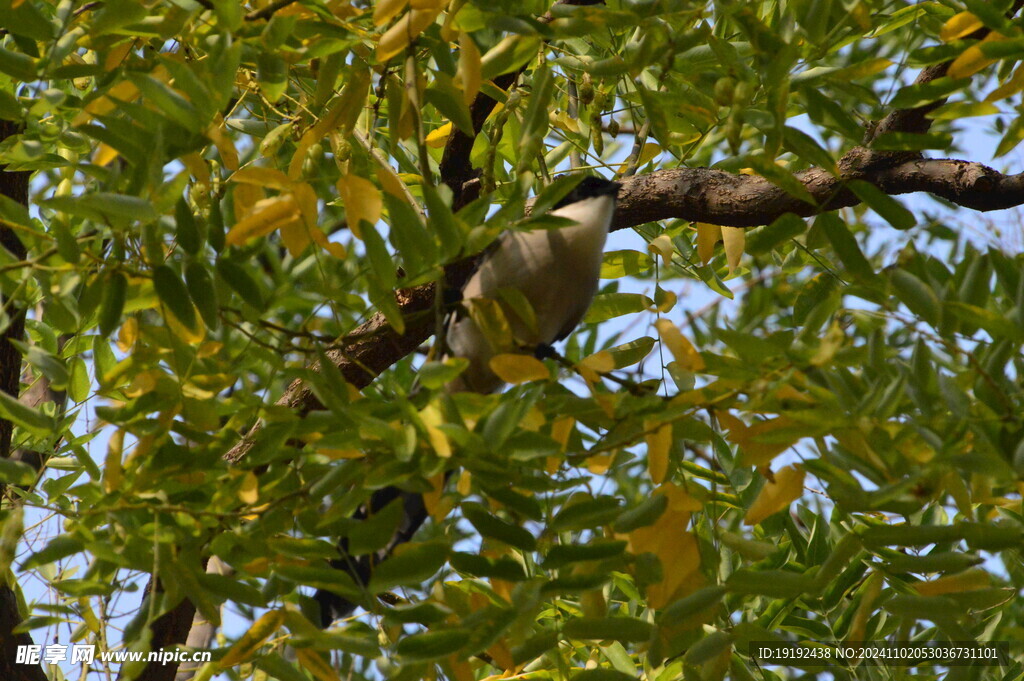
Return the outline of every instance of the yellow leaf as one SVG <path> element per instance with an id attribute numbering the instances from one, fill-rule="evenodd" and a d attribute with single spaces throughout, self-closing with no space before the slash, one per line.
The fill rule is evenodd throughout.
<path id="1" fill-rule="evenodd" d="M 507 383 L 518 384 L 536 380 L 544 380 L 550 378 L 550 372 L 544 363 L 532 356 L 520 354 L 505 353 L 493 356 L 489 363 L 491 370 L 500 378 Z"/>
<path id="2" fill-rule="evenodd" d="M 200 183 L 209 184 L 211 178 L 207 161 L 197 152 L 193 152 L 180 157 L 180 160 L 193 177 Z"/>
<path id="3" fill-rule="evenodd" d="M 285 622 L 286 614 L 283 609 L 275 609 L 267 612 L 256 621 L 229 650 L 225 656 L 219 661 L 222 669 L 234 666 L 250 658 Z"/>
<path id="4" fill-rule="evenodd" d="M 866 626 L 870 618 L 874 616 L 876 612 L 874 605 L 886 581 L 886 575 L 880 571 L 873 570 L 864 581 L 863 585 L 859 590 L 860 601 L 854 614 L 847 634 L 846 641 L 851 642 L 863 641 L 865 638 Z"/>
<path id="5" fill-rule="evenodd" d="M 449 508 L 442 504 L 443 490 L 445 478 L 444 472 L 437 474 L 428 479 L 431 485 L 431 491 L 423 493 L 424 506 L 427 511 L 436 522 L 442 521 L 448 515 Z"/>
<path id="6" fill-rule="evenodd" d="M 671 602 L 675 593 L 686 587 L 694 587 L 699 581 L 700 554 L 696 537 L 690 532 L 683 531 L 690 523 L 690 512 L 678 510 L 671 504 L 653 525 L 639 528 L 629 533 L 628 538 L 630 552 L 636 555 L 643 553 L 654 553 L 665 568 L 661 582 L 647 586 L 648 604 L 654 608 L 661 608 Z M 654 494 L 663 494 L 675 486 L 665 485 L 656 490 Z"/>
<path id="7" fill-rule="evenodd" d="M 279 170 L 272 168 L 254 166 L 250 166 L 234 172 L 229 179 L 234 182 L 250 184 L 278 190 L 287 190 L 292 186 L 293 182 L 286 174 Z"/>
<path id="8" fill-rule="evenodd" d="M 983 27 L 983 23 L 978 17 L 971 13 L 965 11 L 957 14 L 950 18 L 942 27 L 939 35 L 940 39 L 946 42 L 953 41 L 968 35 Z"/>
<path id="9" fill-rule="evenodd" d="M 258 202 L 251 214 L 235 224 L 229 231 L 225 238 L 227 245 L 240 245 L 253 238 L 259 237 L 270 233 L 297 217 L 299 213 L 299 209 L 292 195 L 283 195 L 269 198 Z"/>
<path id="10" fill-rule="evenodd" d="M 482 82 L 481 69 L 481 54 L 470 34 L 463 31 L 459 36 L 460 53 L 458 66 L 455 78 L 455 84 L 462 89 L 464 101 L 467 105 L 471 105 L 479 91 Z"/>
<path id="11" fill-rule="evenodd" d="M 593 354 L 581 360 L 577 366 L 584 379 L 592 383 L 597 382 L 600 378 L 600 374 L 607 373 L 615 369 L 615 363 L 614 356 L 607 349 Z"/>
<path id="12" fill-rule="evenodd" d="M 666 319 L 660 319 L 655 322 L 655 326 L 662 341 L 669 350 L 680 367 L 691 372 L 699 372 L 704 370 L 705 364 L 701 356 L 690 342 L 673 323 Z"/>
<path id="13" fill-rule="evenodd" d="M 663 290 L 663 293 L 661 302 L 657 304 L 657 311 L 663 314 L 669 312 L 675 305 L 678 298 L 677 294 L 669 290 Z"/>
<path id="14" fill-rule="evenodd" d="M 123 352 L 127 353 L 135 343 L 138 337 L 138 320 L 134 317 L 129 317 L 121 327 L 119 331 L 117 344 L 119 349 Z"/>
<path id="15" fill-rule="evenodd" d="M 441 11 L 440 7 L 425 9 L 413 9 L 408 12 L 380 37 L 376 55 L 379 62 L 386 62 L 403 50 L 425 30 L 434 20 Z"/>
<path id="16" fill-rule="evenodd" d="M 729 227 L 722 227 L 721 231 L 729 272 L 732 273 L 738 266 L 744 251 L 745 241 L 745 231 L 743 228 Z"/>
<path id="17" fill-rule="evenodd" d="M 365 221 L 372 226 L 379 221 L 382 212 L 383 200 L 381 192 L 374 184 L 367 179 L 356 175 L 350 174 L 339 178 L 336 184 L 338 191 L 346 210 L 346 215 L 349 228 L 357 238 L 362 238 L 361 231 L 361 223 Z"/>
<path id="18" fill-rule="evenodd" d="M 303 164 L 312 145 L 318 143 L 330 133 L 339 131 L 345 135 L 349 134 L 366 102 L 366 93 L 371 81 L 371 75 L 368 68 L 359 68 L 353 70 L 341 93 L 331 100 L 323 117 L 302 135 L 290 162 L 287 172 L 289 178 L 296 180 L 301 177 Z"/>
<path id="19" fill-rule="evenodd" d="M 409 0 L 378 0 L 374 6 L 373 19 L 373 23 L 375 27 L 381 26 L 389 21 L 405 8 Z"/>
<path id="20" fill-rule="evenodd" d="M 697 222 L 697 245 L 698 255 L 705 266 L 713 257 L 715 244 L 722 239 L 722 230 L 720 226 Z"/>
<path id="21" fill-rule="evenodd" d="M 433 404 L 429 404 L 418 413 L 427 433 L 428 439 L 438 456 L 442 458 L 450 458 L 452 453 L 450 444 L 444 431 L 438 427 L 445 422 L 438 408 Z"/>
<path id="22" fill-rule="evenodd" d="M 225 132 L 226 124 L 219 112 L 214 119 L 214 123 L 207 128 L 206 133 L 207 137 L 212 141 L 220 153 L 224 167 L 231 171 L 236 171 L 239 167 L 239 157 L 233 141 Z"/>
<path id="23" fill-rule="evenodd" d="M 552 422 L 552 429 L 551 436 L 560 446 L 560 451 L 566 451 L 569 438 L 572 434 L 575 423 L 575 418 L 568 416 L 560 416 Z"/>
<path id="24" fill-rule="evenodd" d="M 656 421 L 646 421 L 644 427 L 647 432 L 645 439 L 647 446 L 648 469 L 652 482 L 657 486 L 664 482 L 668 470 L 669 452 L 672 442 L 673 431 L 671 423 L 664 423 L 659 426 Z"/>
<path id="25" fill-rule="evenodd" d="M 793 465 L 776 472 L 774 476 L 774 481 L 769 480 L 762 489 L 746 513 L 744 523 L 750 525 L 756 525 L 775 513 L 788 507 L 791 502 L 802 496 L 805 473 L 801 465 Z"/>
<path id="26" fill-rule="evenodd" d="M 339 676 L 329 661 L 318 651 L 312 648 L 295 648 L 296 657 L 301 666 L 311 673 L 318 681 L 341 681 Z"/>
<path id="27" fill-rule="evenodd" d="M 951 593 L 960 593 L 982 589 L 987 589 L 991 584 L 991 576 L 986 570 L 978 568 L 965 570 L 965 571 L 926 582 L 918 582 L 913 586 L 921 596 L 936 596 Z"/>
<path id="28" fill-rule="evenodd" d="M 111 47 L 104 58 L 103 70 L 106 72 L 112 71 L 119 67 L 127 55 L 136 45 L 138 38 L 129 38 Z"/>
<path id="29" fill-rule="evenodd" d="M 307 232 L 312 238 L 315 243 L 336 258 L 343 259 L 347 257 L 347 251 L 343 244 L 330 241 L 328 237 L 319 227 L 314 227 L 307 230 Z"/>
<path id="30" fill-rule="evenodd" d="M 460 473 L 456 486 L 456 491 L 463 497 L 468 496 L 472 490 L 472 473 L 464 468 Z"/>
<path id="31" fill-rule="evenodd" d="M 312 240 L 310 231 L 301 219 L 295 217 L 278 227 L 282 241 L 292 258 L 297 257 L 304 252 Z"/>
<path id="32" fill-rule="evenodd" d="M 93 156 L 93 163 L 98 166 L 105 166 L 112 162 L 120 154 L 116 150 L 104 143 L 101 143 L 97 148 Z"/>
<path id="33" fill-rule="evenodd" d="M 590 473 L 596 475 L 604 475 L 609 469 L 614 457 L 614 453 L 604 453 L 588 457 L 585 461 L 585 465 Z"/>
<path id="34" fill-rule="evenodd" d="M 997 101 L 1013 95 L 1024 89 L 1024 65 L 1020 65 L 1014 72 L 1009 80 L 994 90 L 985 97 L 986 102 Z"/>
<path id="35" fill-rule="evenodd" d="M 795 424 L 792 420 L 782 417 L 758 422 L 748 427 L 740 420 L 726 411 L 717 411 L 716 415 L 721 425 L 728 430 L 727 440 L 739 446 L 741 451 L 740 466 L 761 466 L 769 464 L 773 458 L 787 449 L 799 440 L 799 436 L 789 433 L 781 439 L 777 436 L 769 438 L 761 436 L 769 436 L 775 431 L 793 428 Z"/>
<path id="36" fill-rule="evenodd" d="M 948 76 L 953 79 L 969 77 L 988 66 L 1000 60 L 996 58 L 986 57 L 979 44 L 969 47 L 953 61 L 948 70 Z M 1008 38 L 996 32 L 990 32 L 982 42 L 1007 40 Z"/>
<path id="37" fill-rule="evenodd" d="M 163 313 L 164 321 L 171 332 L 183 341 L 191 345 L 197 345 L 204 340 L 206 332 L 206 327 L 201 317 L 195 312 L 196 328 L 192 329 L 184 324 L 168 309 L 164 306 Z"/>
<path id="38" fill-rule="evenodd" d="M 103 486 L 105 491 L 109 493 L 120 489 L 123 478 L 123 469 L 122 465 L 123 445 L 125 432 L 120 429 L 116 429 L 113 433 L 108 441 L 108 450 L 106 455 L 103 473 Z"/>
<path id="39" fill-rule="evenodd" d="M 113 111 L 123 102 L 131 102 L 140 96 L 140 90 L 129 80 L 122 80 L 103 95 L 89 102 L 73 121 L 73 126 L 77 127 L 89 121 L 93 117 L 107 114 Z"/>
<path id="40" fill-rule="evenodd" d="M 244 504 L 253 505 L 257 503 L 259 494 L 258 493 L 259 488 L 258 479 L 254 472 L 250 470 L 245 473 L 240 487 L 238 491 L 238 497 Z"/>
<path id="41" fill-rule="evenodd" d="M 390 165 L 382 164 L 377 167 L 376 174 L 379 182 L 384 191 L 395 197 L 407 202 L 408 201 L 404 185 L 398 175 Z"/>
<path id="42" fill-rule="evenodd" d="M 432 148 L 441 148 L 445 146 L 453 128 L 453 124 L 448 122 L 428 133 L 425 138 L 425 143 Z"/>
<path id="43" fill-rule="evenodd" d="M 651 161 L 661 153 L 661 147 L 657 143 L 647 142 L 642 149 L 638 159 L 637 165 L 642 166 Z"/>
<path id="44" fill-rule="evenodd" d="M 236 220 L 240 220 L 250 214 L 257 203 L 265 198 L 265 193 L 262 187 L 256 185 L 246 184 L 236 184 L 232 189 L 235 216 Z"/>
<path id="45" fill-rule="evenodd" d="M 675 252 L 675 248 L 669 236 L 665 234 L 661 234 L 650 242 L 647 247 L 648 251 L 661 257 L 663 263 L 666 267 L 670 265 L 673 256 Z"/>

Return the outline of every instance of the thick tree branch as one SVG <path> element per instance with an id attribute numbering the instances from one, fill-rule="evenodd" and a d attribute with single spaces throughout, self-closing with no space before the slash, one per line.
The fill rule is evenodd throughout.
<path id="1" fill-rule="evenodd" d="M 839 178 L 817 167 L 796 175 L 817 202 L 813 205 L 791 195 L 762 177 L 735 174 L 707 168 L 679 168 L 663 170 L 625 180 L 613 229 L 621 229 L 649 222 L 673 218 L 736 227 L 750 227 L 768 224 L 787 212 L 804 217 L 859 204 L 860 200 L 843 185 L 847 180 L 861 180 L 871 183 L 890 196 L 926 191 L 961 206 L 982 211 L 996 210 L 1024 204 L 1024 175 L 1004 175 L 981 164 L 958 160 L 911 159 L 890 167 L 884 165 L 849 169 Z M 859 147 L 863 160 L 873 160 L 877 155 Z"/>
<path id="2" fill-rule="evenodd" d="M 34 642 L 28 633 L 14 633 L 14 629 L 22 622 L 13 585 L 4 580 L 0 584 L 0 678 L 18 681 L 46 681 L 41 666 L 16 663 L 16 653 L 18 645 L 30 645 Z M 25 312 L 23 308 L 5 299 L 4 304 L 10 319 L 9 325 L 0 337 L 0 389 L 15 398 L 19 396 L 22 359 L 21 354 L 11 341 L 21 341 L 24 334 Z M 30 172 L 14 172 L 0 169 L 0 194 L 24 206 L 28 205 Z M 19 260 L 24 260 L 27 250 L 12 229 L 0 228 L 0 245 Z M 13 426 L 11 421 L 0 418 L 0 459 L 10 457 Z M 20 132 L 19 125 L 13 122 L 0 120 L 0 142 Z M 4 496 L 4 488 L 0 484 L 0 497 Z"/>

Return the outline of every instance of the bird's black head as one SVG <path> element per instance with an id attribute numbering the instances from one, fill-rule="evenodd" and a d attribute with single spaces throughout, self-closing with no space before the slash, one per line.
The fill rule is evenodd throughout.
<path id="1" fill-rule="evenodd" d="M 608 180 L 595 176 L 587 176 L 570 192 L 557 203 L 554 207 L 556 209 L 589 198 L 604 196 L 617 197 L 620 187 L 620 183 Z"/>

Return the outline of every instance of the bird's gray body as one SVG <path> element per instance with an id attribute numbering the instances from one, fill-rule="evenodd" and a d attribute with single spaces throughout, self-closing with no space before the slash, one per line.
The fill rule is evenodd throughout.
<path id="1" fill-rule="evenodd" d="M 555 229 L 542 229 L 526 232 L 509 232 L 503 235 L 499 244 L 485 259 L 463 289 L 463 301 L 471 305 L 474 298 L 497 299 L 501 288 L 517 289 L 532 306 L 536 319 L 536 328 L 530 328 L 515 315 L 507 316 L 516 344 L 527 347 L 550 344 L 567 336 L 581 321 L 589 306 L 597 289 L 603 250 L 615 207 L 615 196 L 606 194 L 586 198 L 552 211 L 552 215 L 573 220 L 578 224 Z M 451 355 L 468 359 L 470 364 L 466 371 L 449 386 L 449 390 L 489 393 L 501 387 L 502 381 L 491 371 L 489 363 L 494 353 L 493 346 L 470 316 L 465 315 L 450 324 L 446 342 Z"/>

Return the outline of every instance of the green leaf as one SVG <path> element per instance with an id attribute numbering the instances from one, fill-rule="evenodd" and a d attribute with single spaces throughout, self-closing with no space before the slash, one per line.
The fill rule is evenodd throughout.
<path id="1" fill-rule="evenodd" d="M 650 354 L 656 343 L 652 337 L 642 337 L 635 340 L 606 349 L 606 352 L 610 353 L 615 363 L 615 369 L 621 369 L 633 365 L 641 361 Z"/>
<path id="2" fill-rule="evenodd" d="M 276 102 L 283 95 L 288 83 L 288 67 L 283 58 L 273 52 L 261 50 L 257 55 L 258 77 L 261 91 L 271 103 Z"/>
<path id="3" fill-rule="evenodd" d="M 449 629 L 451 630 L 430 631 L 405 637 L 400 640 L 396 647 L 396 652 L 404 661 L 419 662 L 441 658 L 453 654 L 463 647 L 469 641 L 470 633 L 467 629 Z"/>
<path id="4" fill-rule="evenodd" d="M 586 176 L 582 173 L 569 173 L 558 176 L 539 193 L 531 207 L 531 214 L 541 214 L 545 213 L 572 191 Z"/>
<path id="5" fill-rule="evenodd" d="M 681 623 L 719 604 L 728 592 L 727 588 L 723 586 L 709 586 L 701 588 L 684 598 L 676 601 L 667 606 L 661 613 L 658 619 L 659 625 L 669 628 Z"/>
<path id="6" fill-rule="evenodd" d="M 31 57 L 22 53 L 0 48 L 0 72 L 7 74 L 17 81 L 30 82 L 37 80 L 36 71 L 36 61 Z"/>
<path id="7" fill-rule="evenodd" d="M 477 577 L 492 579 L 500 579 L 512 582 L 525 581 L 527 577 L 520 563 L 509 557 L 491 558 L 475 554 L 463 553 L 453 553 L 450 560 L 451 566 L 457 571 Z"/>
<path id="8" fill-rule="evenodd" d="M 436 541 L 403 545 L 400 551 L 379 565 L 372 575 L 368 589 L 373 594 L 398 586 L 420 586 L 444 565 L 448 555 L 448 544 Z"/>
<path id="9" fill-rule="evenodd" d="M 588 544 L 582 545 L 555 545 L 547 553 L 544 560 L 544 567 L 548 569 L 556 569 L 570 564 L 587 561 L 604 560 L 621 556 L 627 545 L 627 541 L 599 541 Z"/>
<path id="10" fill-rule="evenodd" d="M 211 330 L 216 330 L 219 326 L 219 307 L 216 290 L 213 279 L 205 265 L 194 260 L 186 266 L 185 276 L 187 289 L 191 298 L 207 327 Z"/>
<path id="11" fill-rule="evenodd" d="M 589 640 L 614 640 L 622 642 L 645 642 L 649 641 L 654 630 L 651 624 L 641 619 L 630 617 L 609 617 L 607 618 L 574 618 L 566 621 L 563 627 L 563 634 L 566 638 Z"/>
<path id="12" fill-rule="evenodd" d="M 634 293 L 608 293 L 595 296 L 584 318 L 584 323 L 598 323 L 628 314 L 643 312 L 654 306 L 654 301 L 644 294 Z"/>
<path id="13" fill-rule="evenodd" d="M 464 100 L 462 92 L 453 86 L 451 77 L 447 74 L 438 72 L 435 76 L 434 82 L 425 92 L 426 101 L 434 106 L 442 115 L 453 123 L 461 132 L 470 137 L 475 136 L 472 118 L 469 109 Z"/>
<path id="14" fill-rule="evenodd" d="M 76 196 L 63 196 L 51 198 L 40 203 L 45 206 L 74 215 L 101 221 L 109 220 L 117 224 L 125 224 L 137 221 L 147 222 L 156 220 L 159 216 L 149 201 L 135 196 L 101 192 Z"/>
<path id="15" fill-rule="evenodd" d="M 218 258 L 216 265 L 217 272 L 221 277 L 244 301 L 257 310 L 262 310 L 264 305 L 263 296 L 257 283 L 243 267 L 231 260 L 224 258 Z"/>
<path id="16" fill-rule="evenodd" d="M 954 302 L 945 302 L 944 307 L 962 321 L 983 329 L 994 339 L 1010 339 L 1016 342 L 1024 342 L 1024 330 L 1004 316 L 993 312 L 987 309 L 964 303 Z M 931 300 L 926 297 L 925 302 L 930 304 Z"/>
<path id="17" fill-rule="evenodd" d="M 683 660 L 688 664 L 699 665 L 712 660 L 731 647 L 736 637 L 732 634 L 724 631 L 715 631 L 699 640 L 687 650 Z"/>
<path id="18" fill-rule="evenodd" d="M 392 540 L 394 534 L 404 516 L 404 507 L 401 498 L 397 498 L 364 520 L 360 521 L 347 533 L 348 541 L 348 553 L 354 556 L 372 553 L 387 546 Z"/>
<path id="19" fill-rule="evenodd" d="M 115 271 L 109 276 L 109 280 L 105 289 L 99 315 L 98 326 L 101 337 L 108 337 L 119 324 L 126 300 L 127 286 L 127 280 L 123 274 Z"/>
<path id="20" fill-rule="evenodd" d="M 69 378 L 69 372 L 64 362 L 38 345 L 33 345 L 26 348 L 21 343 L 17 343 L 27 362 L 36 368 L 51 382 L 51 386 L 55 389 L 64 389 L 67 385 Z"/>
<path id="21" fill-rule="evenodd" d="M 541 43 L 541 37 L 533 35 L 513 35 L 505 38 L 484 54 L 481 63 L 481 77 L 483 81 L 489 81 L 500 75 L 516 70 L 536 55 L 538 49 Z"/>
<path id="22" fill-rule="evenodd" d="M 617 518 L 622 512 L 619 499 L 609 496 L 601 496 L 569 504 L 563 507 L 551 521 L 550 528 L 557 531 L 593 529 L 611 522 Z"/>
<path id="23" fill-rule="evenodd" d="M 20 103 L 14 95 L 5 90 L 0 90 L 0 119 L 12 121 L 17 121 L 21 119 L 24 113 Z"/>
<path id="24" fill-rule="evenodd" d="M 139 89 L 147 100 L 158 108 L 160 112 L 168 118 L 191 132 L 198 132 L 203 128 L 203 123 L 194 105 L 180 94 L 164 83 L 151 76 L 143 74 L 129 73 L 128 77 Z"/>
<path id="25" fill-rule="evenodd" d="M 17 426 L 39 437 L 46 437 L 53 434 L 56 427 L 54 419 L 41 411 L 27 406 L 5 392 L 0 390 L 0 417 L 10 421 Z"/>
<path id="26" fill-rule="evenodd" d="M 804 219 L 792 213 L 785 213 L 768 225 L 759 229 L 747 231 L 745 240 L 744 251 L 752 255 L 759 255 L 769 252 L 784 242 L 799 236 L 807 230 L 807 224 Z"/>
<path id="27" fill-rule="evenodd" d="M 847 186 L 856 194 L 858 198 L 882 217 L 894 228 L 900 230 L 906 230 L 916 225 L 916 219 L 913 214 L 896 199 L 883 192 L 870 183 L 859 180 L 852 180 L 847 182 Z"/>
<path id="28" fill-rule="evenodd" d="M 536 155 L 540 152 L 549 127 L 549 104 L 554 88 L 554 80 L 550 69 L 545 66 L 538 69 L 534 74 L 533 85 L 527 108 L 523 117 L 520 141 L 519 172 L 523 172 L 529 169 L 534 163 Z"/>
<path id="29" fill-rule="evenodd" d="M 533 551 L 536 547 L 536 539 L 529 531 L 505 521 L 489 513 L 482 505 L 470 502 L 462 504 L 462 511 L 467 520 L 485 537 L 499 541 L 524 551 Z"/>
<path id="30" fill-rule="evenodd" d="M 626 276 L 635 276 L 650 270 L 654 264 L 652 258 L 646 253 L 634 250 L 619 250 L 605 253 L 602 264 L 600 277 L 605 279 L 620 278 Z"/>
<path id="31" fill-rule="evenodd" d="M 890 274 L 890 279 L 893 285 L 896 297 L 907 306 L 910 311 L 934 327 L 938 326 L 941 316 L 942 308 L 938 297 L 933 290 L 913 274 L 903 269 L 895 269 Z"/>
<path id="32" fill-rule="evenodd" d="M 587 669 L 575 674 L 571 677 L 571 681 L 636 681 L 636 677 L 614 669 L 599 668 L 595 669 Z"/>
<path id="33" fill-rule="evenodd" d="M 174 316 L 180 322 L 191 330 L 198 330 L 198 321 L 187 289 L 182 281 L 174 271 L 168 265 L 160 265 L 153 272 L 153 281 L 155 292 L 160 300 Z"/>
<path id="34" fill-rule="evenodd" d="M 668 506 L 668 497 L 663 494 L 656 494 L 648 497 L 637 506 L 621 513 L 616 520 L 613 526 L 614 531 L 618 533 L 627 533 L 639 528 L 652 525 L 664 513 Z"/>
<path id="35" fill-rule="evenodd" d="M 366 597 L 367 591 L 356 583 L 348 573 L 325 565 L 278 564 L 274 566 L 274 573 L 283 578 L 305 586 L 327 590 L 331 592 L 354 602 L 360 602 Z"/>
<path id="36" fill-rule="evenodd" d="M 70 379 L 68 385 L 68 393 L 73 403 L 80 403 L 87 399 L 90 389 L 90 384 L 88 368 L 84 360 L 80 357 L 75 357 L 71 359 L 70 372 Z"/>
<path id="37" fill-rule="evenodd" d="M 182 198 L 176 202 L 175 209 L 176 233 L 178 243 L 190 254 L 197 254 L 202 245 L 202 237 L 196 220 L 186 200 Z"/>
<path id="38" fill-rule="evenodd" d="M 830 153 L 823 148 L 808 134 L 798 129 L 786 126 L 783 132 L 783 140 L 785 148 L 792 152 L 811 165 L 820 167 L 835 175 L 839 174 L 835 161 Z"/>
<path id="39" fill-rule="evenodd" d="M 813 579 L 802 574 L 784 570 L 758 570 L 742 568 L 732 574 L 726 582 L 726 586 L 731 593 L 764 595 L 775 598 L 795 598 L 805 593 L 815 591 L 815 584 Z"/>
<path id="40" fill-rule="evenodd" d="M 762 154 L 752 154 L 745 159 L 749 166 L 760 175 L 792 196 L 801 200 L 813 206 L 817 206 L 817 201 L 800 180 L 788 170 L 779 165 L 773 160 Z"/>
<path id="41" fill-rule="evenodd" d="M 878 278 L 872 266 L 863 254 L 854 237 L 843 220 L 837 215 L 833 213 L 823 213 L 816 217 L 815 224 L 820 225 L 831 243 L 836 253 L 848 271 L 859 281 L 866 284 L 876 284 Z"/>
<path id="42" fill-rule="evenodd" d="M 23 462 L 9 459 L 0 459 L 0 485 L 7 486 L 27 486 L 32 484 L 36 480 L 37 473 L 33 467 Z"/>
<path id="43" fill-rule="evenodd" d="M 83 551 L 85 547 L 83 541 L 79 538 L 64 534 L 54 538 L 41 550 L 29 556 L 20 566 L 20 570 L 28 570 L 52 563 Z"/>

